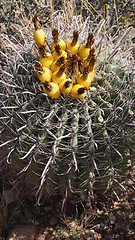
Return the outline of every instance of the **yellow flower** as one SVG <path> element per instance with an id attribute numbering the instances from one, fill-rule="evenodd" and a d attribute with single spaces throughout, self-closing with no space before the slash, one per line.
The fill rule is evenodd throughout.
<path id="1" fill-rule="evenodd" d="M 46 57 L 42 57 L 42 56 L 39 57 L 39 61 L 44 67 L 48 68 L 52 65 L 53 61 L 53 57 L 48 51 L 46 54 Z"/>
<path id="2" fill-rule="evenodd" d="M 65 58 L 64 57 L 60 57 L 56 62 L 55 60 L 51 66 L 51 68 L 50 68 L 52 72 L 54 72 L 58 71 L 62 64 L 64 64 L 65 60 Z"/>
<path id="3" fill-rule="evenodd" d="M 45 43 L 46 38 L 45 33 L 41 27 L 41 26 L 38 19 L 37 20 L 37 16 L 36 15 L 33 19 L 34 25 L 35 26 L 34 39 L 38 47 L 39 47 Z"/>
<path id="4" fill-rule="evenodd" d="M 59 85 L 60 88 L 62 92 L 66 93 L 64 94 L 69 94 L 71 92 L 73 85 L 73 83 L 71 79 L 62 79 Z"/>
<path id="5" fill-rule="evenodd" d="M 72 41 L 68 39 L 67 40 L 68 44 L 67 45 L 67 52 L 71 53 L 70 52 L 73 54 L 77 54 L 78 52 L 79 45 L 78 42 L 78 38 L 79 36 L 78 31 L 74 31 L 73 34 L 73 40 Z"/>
<path id="6" fill-rule="evenodd" d="M 53 82 L 57 82 L 59 84 L 60 83 L 62 79 L 66 79 L 66 75 L 64 71 L 65 71 L 65 64 L 63 64 L 57 72 L 53 72 L 52 75 L 52 80 Z"/>
<path id="7" fill-rule="evenodd" d="M 72 89 L 70 95 L 75 98 L 80 99 L 84 98 L 85 97 L 87 92 L 86 93 L 86 88 L 79 84 L 75 84 Z"/>
<path id="8" fill-rule="evenodd" d="M 60 47 L 60 48 L 65 51 L 66 49 L 66 43 L 61 39 L 59 39 L 59 34 L 57 29 L 53 29 L 52 32 L 53 40 L 54 40 L 51 45 L 51 50 L 54 51 L 55 51 L 55 47 L 58 43 Z"/>
<path id="9" fill-rule="evenodd" d="M 87 41 L 87 43 L 80 46 L 79 51 L 79 56 L 82 58 L 87 58 L 89 54 L 89 52 L 94 42 L 94 38 L 92 33 L 89 33 Z"/>
<path id="10" fill-rule="evenodd" d="M 60 57 L 64 57 L 66 60 L 67 56 L 67 53 L 63 50 L 61 48 L 59 44 L 55 46 L 55 50 L 53 54 L 53 57 L 56 62 Z"/>
<path id="11" fill-rule="evenodd" d="M 81 85 L 87 89 L 90 87 L 91 83 L 93 78 L 89 75 L 88 75 L 86 79 L 83 78 L 83 74 L 80 74 L 77 80 L 77 83 Z"/>
<path id="12" fill-rule="evenodd" d="M 43 65 L 39 62 L 35 61 L 35 65 L 37 70 L 37 75 L 40 81 L 43 83 L 46 81 L 50 82 L 51 80 L 51 70 L 45 67 L 43 67 Z"/>
<path id="13" fill-rule="evenodd" d="M 47 93 L 47 95 L 53 98 L 58 98 L 60 95 L 60 89 L 57 83 L 51 82 L 50 83 L 46 81 L 44 84 L 44 87 L 43 88 L 45 93 Z"/>

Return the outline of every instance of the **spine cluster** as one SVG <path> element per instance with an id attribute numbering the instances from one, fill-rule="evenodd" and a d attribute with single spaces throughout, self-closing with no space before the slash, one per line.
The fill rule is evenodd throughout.
<path id="1" fill-rule="evenodd" d="M 67 94 L 74 98 L 81 99 L 85 97 L 89 88 L 90 87 L 95 75 L 95 71 L 96 61 L 94 45 L 94 37 L 92 33 L 88 33 L 87 43 L 79 45 L 78 41 L 79 35 L 78 31 L 73 31 L 73 37 L 72 42 L 69 38 L 66 45 L 65 41 L 59 38 L 59 33 L 57 29 L 52 29 L 52 35 L 53 41 L 50 48 L 51 52 L 47 51 L 47 43 L 45 34 L 41 27 L 41 26 L 36 16 L 33 18 L 34 26 L 35 26 L 34 39 L 38 47 L 39 51 L 39 62 L 35 63 L 38 78 L 43 84 L 43 89 L 45 93 L 49 96 L 53 98 L 58 98 L 62 94 Z"/>

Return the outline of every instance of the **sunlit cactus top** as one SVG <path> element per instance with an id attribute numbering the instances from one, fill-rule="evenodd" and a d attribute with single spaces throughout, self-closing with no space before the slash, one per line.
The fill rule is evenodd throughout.
<path id="1" fill-rule="evenodd" d="M 47 50 L 47 40 L 44 31 L 43 31 L 39 22 L 36 16 L 33 18 L 34 26 L 35 26 L 34 39 L 38 47 L 39 51 L 39 62 L 34 62 L 37 70 L 37 75 L 39 79 L 43 84 L 43 89 L 45 93 L 49 96 L 53 98 L 58 98 L 62 94 L 67 94 L 71 97 L 81 99 L 85 97 L 90 87 L 95 75 L 96 59 L 95 55 L 94 42 L 94 37 L 92 33 L 89 33 L 87 39 L 86 43 L 79 45 L 78 40 L 79 34 L 77 30 L 73 30 L 73 36 L 72 40 L 67 39 L 67 43 L 63 40 L 59 38 L 59 33 L 57 29 L 52 29 L 52 35 L 53 41 L 51 44 L 50 49 Z"/>

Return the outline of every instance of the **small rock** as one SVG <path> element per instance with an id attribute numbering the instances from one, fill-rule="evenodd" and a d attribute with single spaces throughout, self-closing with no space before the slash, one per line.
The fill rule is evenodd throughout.
<path id="1" fill-rule="evenodd" d="M 38 240 L 45 240 L 45 235 L 43 234 L 39 234 L 37 238 L 35 239 Z"/>
<path id="2" fill-rule="evenodd" d="M 114 202 L 114 208 L 115 210 L 119 209 L 120 205 L 120 202 Z"/>
<path id="3" fill-rule="evenodd" d="M 52 227 L 49 227 L 48 230 L 51 234 L 54 230 Z"/>
<path id="4" fill-rule="evenodd" d="M 132 212 L 129 216 L 129 219 L 132 219 L 134 215 Z"/>
<path id="5" fill-rule="evenodd" d="M 59 222 L 57 220 L 53 215 L 50 220 L 50 225 L 52 226 L 57 224 Z"/>
<path id="6" fill-rule="evenodd" d="M 51 227 L 48 228 L 49 233 L 53 233 L 54 229 Z"/>
<path id="7" fill-rule="evenodd" d="M 33 224 L 19 224 L 17 225 L 10 231 L 8 236 L 7 239 L 8 240 L 15 240 L 13 239 L 22 240 L 34 240 L 36 236 L 38 231 L 38 227 Z"/>
<path id="8" fill-rule="evenodd" d="M 109 217 L 110 224 L 113 224 L 111 225 L 115 224 L 116 218 L 113 214 L 110 214 Z"/>
<path id="9" fill-rule="evenodd" d="M 82 226 L 80 225 L 81 226 L 77 226 L 76 229 L 78 232 L 82 231 Z"/>
<path id="10" fill-rule="evenodd" d="M 66 232 L 64 230 L 63 235 L 63 237 L 68 238 L 71 236 Z"/>
<path id="11" fill-rule="evenodd" d="M 99 232 L 99 231 L 101 228 L 101 224 L 97 224 L 93 227 L 95 231 Z"/>
<path id="12" fill-rule="evenodd" d="M 70 222 L 69 225 L 71 228 L 76 228 L 77 227 L 77 223 L 75 219 L 74 221 Z"/>
<path id="13" fill-rule="evenodd" d="M 82 233 L 81 236 L 83 240 L 88 240 L 92 239 L 97 240 L 101 240 L 101 235 L 96 232 L 93 230 L 85 230 L 85 233 Z"/>
<path id="14" fill-rule="evenodd" d="M 125 222 L 124 224 L 124 219 L 123 221 L 119 221 L 119 222 L 115 224 L 114 230 L 120 234 L 126 234 L 127 232 L 127 227 Z"/>
<path id="15" fill-rule="evenodd" d="M 52 210 L 50 206 L 45 206 L 47 207 L 44 207 L 45 212 L 51 212 L 51 210 Z"/>
<path id="16" fill-rule="evenodd" d="M 98 209 L 97 208 L 97 213 L 100 215 L 104 214 L 103 213 L 103 211 L 101 211 Z"/>
<path id="17" fill-rule="evenodd" d="M 90 230 L 89 230 L 85 230 L 85 234 L 89 234 L 90 232 Z M 95 231 L 93 230 L 91 230 L 91 231 Z"/>
<path id="18" fill-rule="evenodd" d="M 9 204 L 14 202 L 15 200 L 16 202 L 16 195 L 13 191 L 5 190 L 3 194 L 3 197 L 5 201 L 6 205 L 10 205 Z"/>
<path id="19" fill-rule="evenodd" d="M 52 234 L 48 234 L 46 237 L 46 240 L 54 240 L 55 238 L 56 237 Z"/>

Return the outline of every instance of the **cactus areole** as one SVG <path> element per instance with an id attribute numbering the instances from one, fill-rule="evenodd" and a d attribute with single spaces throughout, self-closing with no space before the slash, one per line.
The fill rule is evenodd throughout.
<path id="1" fill-rule="evenodd" d="M 33 190 L 29 194 L 35 195 L 39 204 L 44 198 L 53 201 L 55 195 L 60 196 L 63 202 L 64 207 L 66 200 L 73 201 L 90 201 L 96 192 L 102 194 L 110 188 L 115 193 L 115 187 L 123 185 L 121 183 L 127 174 L 129 168 L 132 164 L 135 132 L 134 129 L 134 99 L 132 69 L 132 56 L 129 50 L 123 45 L 124 52 L 120 49 L 122 38 L 117 40 L 116 35 L 110 40 L 111 34 L 107 36 L 103 20 L 96 26 L 90 27 L 88 20 L 83 23 L 79 22 L 77 26 L 84 26 L 78 30 L 72 31 L 69 24 L 65 23 L 64 32 L 69 25 L 65 35 L 71 39 L 66 41 L 62 36 L 63 30 L 61 30 L 64 24 L 59 21 L 59 32 L 57 27 L 52 29 L 52 34 L 47 28 L 45 33 L 38 22 L 38 18 L 34 16 L 35 34 L 34 32 L 35 45 L 39 53 L 39 57 L 28 48 L 18 44 L 18 40 L 8 44 L 8 49 L 12 49 L 9 53 L 6 59 L 6 63 L 2 72 L 2 77 L 0 94 L 2 99 L 1 103 L 0 120 L 1 124 L 0 131 L 1 135 L 0 142 L 2 153 L 0 160 L 1 170 L 4 166 L 8 171 L 10 178 L 10 182 L 22 189 L 29 188 Z M 42 58 L 49 65 L 42 66 L 43 61 L 37 62 Z M 28 36 L 26 36 L 26 42 L 29 41 Z M 49 36 L 50 41 L 44 36 Z M 80 21 L 77 17 L 75 22 Z M 7 55 L 4 52 L 3 58 Z M 53 57 L 57 54 L 57 59 Z M 17 49 L 14 53 L 13 49 Z"/>

